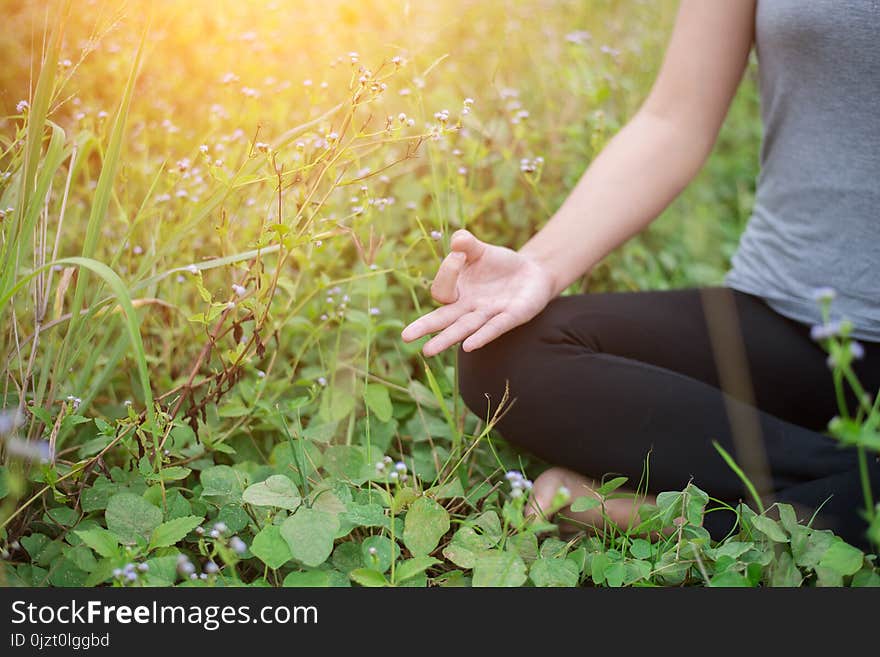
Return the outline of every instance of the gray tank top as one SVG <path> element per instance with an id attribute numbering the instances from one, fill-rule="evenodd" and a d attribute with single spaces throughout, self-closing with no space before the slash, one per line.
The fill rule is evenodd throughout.
<path id="1" fill-rule="evenodd" d="M 806 323 L 820 323 L 820 312 L 811 295 L 816 288 L 830 286 L 838 292 L 831 311 L 834 318 L 849 318 L 854 324 L 856 338 L 880 342 L 880 0 L 757 0 L 756 47 L 759 65 L 761 108 L 764 131 L 755 206 L 725 281 L 730 287 L 763 297 L 776 312 Z"/>

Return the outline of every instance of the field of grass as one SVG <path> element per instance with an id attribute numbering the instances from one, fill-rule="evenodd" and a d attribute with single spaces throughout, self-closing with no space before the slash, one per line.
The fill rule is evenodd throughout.
<path id="1" fill-rule="evenodd" d="M 514 469 L 533 479 L 546 466 L 511 448 L 457 395 L 454 352 L 427 360 L 400 339 L 400 329 L 434 305 L 427 289 L 455 228 L 466 227 L 484 240 L 516 249 L 540 228 L 599 150 L 639 106 L 658 68 L 676 6 L 671 0 L 513 0 L 258 2 L 228 0 L 79 2 L 4 0 L 0 45 L 0 320 L 2 464 L 0 468 L 0 584 L 31 586 L 349 586 L 435 586 L 866 585 L 880 583 L 873 558 L 828 533 L 799 525 L 784 507 L 776 520 L 743 507 L 737 533 L 718 545 L 699 524 L 710 498 L 695 486 L 662 494 L 644 519 L 655 541 L 609 525 L 599 534 L 560 535 L 552 525 L 529 523 L 505 473 Z M 658 289 L 720 282 L 751 208 L 760 132 L 754 69 L 749 70 L 712 157 L 696 181 L 650 229 L 620 249 L 572 291 Z M 600 492 L 609 497 L 624 482 L 609 480 Z"/>

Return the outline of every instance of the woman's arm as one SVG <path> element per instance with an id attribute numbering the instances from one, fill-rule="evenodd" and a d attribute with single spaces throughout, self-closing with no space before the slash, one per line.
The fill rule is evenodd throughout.
<path id="1" fill-rule="evenodd" d="M 610 252 L 652 222 L 692 180 L 711 151 L 742 76 L 754 36 L 755 0 L 683 0 L 661 70 L 649 95 L 640 110 L 597 156 L 553 218 L 518 251 L 543 265 L 553 281 L 553 295 L 557 295 Z"/>
<path id="2" fill-rule="evenodd" d="M 694 176 L 710 152 L 746 64 L 753 37 L 756 0 L 683 0 L 665 60 L 651 93 L 641 109 L 597 157 L 557 213 L 518 251 L 483 242 L 466 230 L 457 230 L 450 241 L 451 252 L 443 259 L 430 290 L 434 299 L 444 305 L 417 319 L 404 329 L 401 336 L 406 343 L 437 332 L 423 347 L 423 354 L 430 357 L 461 341 L 464 352 L 477 349 L 537 315 L 558 294 L 612 250 L 656 218 Z"/>

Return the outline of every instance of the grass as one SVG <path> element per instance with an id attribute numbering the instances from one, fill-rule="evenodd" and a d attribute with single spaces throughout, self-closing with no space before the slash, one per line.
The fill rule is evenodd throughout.
<path id="1" fill-rule="evenodd" d="M 466 226 L 485 240 L 517 248 L 539 228 L 603 145 L 637 108 L 657 70 L 675 3 L 547 2 L 535 22 L 533 2 L 347 3 L 256 4 L 222 0 L 162 4 L 133 0 L 72 11 L 64 2 L 24 3 L 9 10 L 0 42 L 5 64 L 0 74 L 0 300 L 4 420 L 8 425 L 0 470 L 0 583 L 27 586 L 424 585 L 868 585 L 880 582 L 873 558 L 827 532 L 807 528 L 784 506 L 759 515 L 742 505 L 737 533 L 715 545 L 700 523 L 718 505 L 696 487 L 664 493 L 639 519 L 642 535 L 606 524 L 600 533 L 562 538 L 554 524 L 529 524 L 503 473 L 513 469 L 534 476 L 545 466 L 506 445 L 492 429 L 494 408 L 481 417 L 466 409 L 458 396 L 453 353 L 426 361 L 398 336 L 404 325 L 431 307 L 428 285 L 455 229 Z M 750 211 L 760 135 L 754 70 L 749 71 L 713 154 L 699 178 L 650 229 L 623 247 L 568 291 L 656 289 L 719 283 Z M 846 435 L 864 441 L 877 424 L 877 404 L 844 418 Z M 622 482 L 610 482 L 600 497 L 611 497 Z"/>

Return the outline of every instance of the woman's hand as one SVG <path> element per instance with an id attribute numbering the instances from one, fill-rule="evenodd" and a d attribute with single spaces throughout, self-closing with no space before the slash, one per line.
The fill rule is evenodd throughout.
<path id="1" fill-rule="evenodd" d="M 432 356 L 461 341 L 463 349 L 468 352 L 479 348 L 506 332 L 530 320 L 541 311 L 554 296 L 554 281 L 549 272 L 534 259 L 510 249 L 482 242 L 467 230 L 461 229 L 452 234 L 451 251 L 441 263 L 431 287 L 432 297 L 443 305 L 413 322 L 404 329 L 400 337 L 407 343 L 431 333 L 439 333 L 425 344 L 422 350 L 425 356 Z"/>

